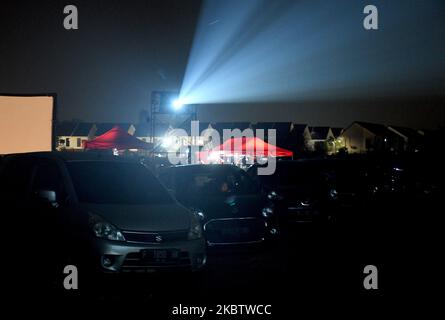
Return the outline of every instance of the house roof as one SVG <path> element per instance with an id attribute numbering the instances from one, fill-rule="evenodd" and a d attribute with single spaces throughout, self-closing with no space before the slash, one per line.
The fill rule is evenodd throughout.
<path id="1" fill-rule="evenodd" d="M 385 125 L 373 123 L 358 121 L 355 122 L 355 123 L 371 132 L 372 133 L 379 136 L 384 136 L 393 135 L 396 133 L 391 132 Z"/>
<path id="2" fill-rule="evenodd" d="M 310 127 L 309 129 L 311 137 L 311 139 L 316 140 L 323 140 L 327 139 L 330 127 Z"/>
<path id="3" fill-rule="evenodd" d="M 424 137 L 415 129 L 414 129 L 406 127 L 394 126 L 389 126 L 404 136 L 408 139 L 418 139 Z"/>
<path id="4" fill-rule="evenodd" d="M 395 132 L 389 129 L 386 125 L 371 123 L 367 122 L 357 121 L 355 123 L 366 129 L 372 133 L 378 136 L 390 138 L 401 138 L 400 134 L 398 134 Z"/>
<path id="5" fill-rule="evenodd" d="M 307 124 L 301 124 L 293 123 L 292 126 L 292 133 L 303 133 L 304 131 L 308 126 Z"/>

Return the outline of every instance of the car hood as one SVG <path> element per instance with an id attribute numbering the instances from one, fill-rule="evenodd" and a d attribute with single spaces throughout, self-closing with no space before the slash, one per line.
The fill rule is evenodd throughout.
<path id="1" fill-rule="evenodd" d="M 302 200 L 315 198 L 321 194 L 320 188 L 316 188 L 311 186 L 278 186 L 273 189 L 273 190 L 277 192 L 278 194 L 286 199 L 297 199 Z"/>
<path id="2" fill-rule="evenodd" d="M 188 199 L 187 205 L 196 209 L 202 210 L 205 215 L 205 220 L 224 218 L 249 217 L 261 217 L 261 210 L 264 206 L 264 199 L 259 195 L 239 195 L 215 196 L 197 197 L 193 199 Z"/>
<path id="3" fill-rule="evenodd" d="M 94 204 L 81 204 L 81 207 L 91 213 L 99 215 L 106 221 L 111 223 L 122 230 L 141 231 L 161 231 L 184 230 L 190 228 L 191 217 L 190 212 L 186 209 L 178 204 L 158 205 L 128 205 Z"/>

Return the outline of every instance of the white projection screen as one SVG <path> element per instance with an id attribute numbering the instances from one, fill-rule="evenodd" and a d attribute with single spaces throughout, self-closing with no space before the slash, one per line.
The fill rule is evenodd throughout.
<path id="1" fill-rule="evenodd" d="M 54 96 L 18 96 L 0 95 L 0 154 L 19 153 L 41 151 L 51 151 L 52 147 L 52 131 L 54 108 Z"/>

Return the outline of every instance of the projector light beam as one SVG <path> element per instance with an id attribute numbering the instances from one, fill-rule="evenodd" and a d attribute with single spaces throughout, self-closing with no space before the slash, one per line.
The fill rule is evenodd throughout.
<path id="1" fill-rule="evenodd" d="M 187 103 L 196 104 L 278 101 L 282 102 L 329 98 L 358 98 L 369 95 L 379 96 L 403 92 L 417 88 L 423 79 L 433 77 L 440 78 L 439 68 L 433 66 L 438 59 L 425 59 L 414 67 L 409 59 L 401 59 L 400 55 L 424 56 L 435 52 L 433 43 L 425 43 L 406 34 L 413 18 L 421 12 L 424 17 L 434 17 L 434 6 L 418 4 L 415 9 L 405 2 L 393 1 L 379 2 L 378 7 L 381 12 L 394 13 L 389 20 L 381 19 L 383 30 L 371 31 L 363 29 L 363 10 L 365 2 L 353 0 L 334 1 L 256 0 L 206 0 L 203 5 L 179 98 L 187 97 Z"/>

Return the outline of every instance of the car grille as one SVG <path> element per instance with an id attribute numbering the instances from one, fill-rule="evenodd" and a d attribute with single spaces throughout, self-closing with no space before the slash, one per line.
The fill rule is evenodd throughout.
<path id="1" fill-rule="evenodd" d="M 128 242 L 145 243 L 157 244 L 169 242 L 173 242 L 178 241 L 187 240 L 188 232 L 187 230 L 183 231 L 154 232 L 147 232 L 125 231 L 122 232 L 125 238 Z"/>
<path id="2" fill-rule="evenodd" d="M 355 193 L 349 192 L 341 192 L 338 194 L 338 198 L 341 206 L 347 206 L 345 207 L 353 206 L 357 200 L 357 197 Z"/>
<path id="3" fill-rule="evenodd" d="M 319 211 L 315 209 L 308 209 L 297 207 L 288 207 L 288 213 L 290 217 L 308 217 L 315 216 L 319 214 Z"/>
<path id="4" fill-rule="evenodd" d="M 217 219 L 211 220 L 205 224 L 204 229 L 208 244 L 211 245 L 238 244 L 260 242 L 264 240 L 266 229 L 266 224 L 262 219 L 246 217 L 247 218 L 233 218 Z"/>

